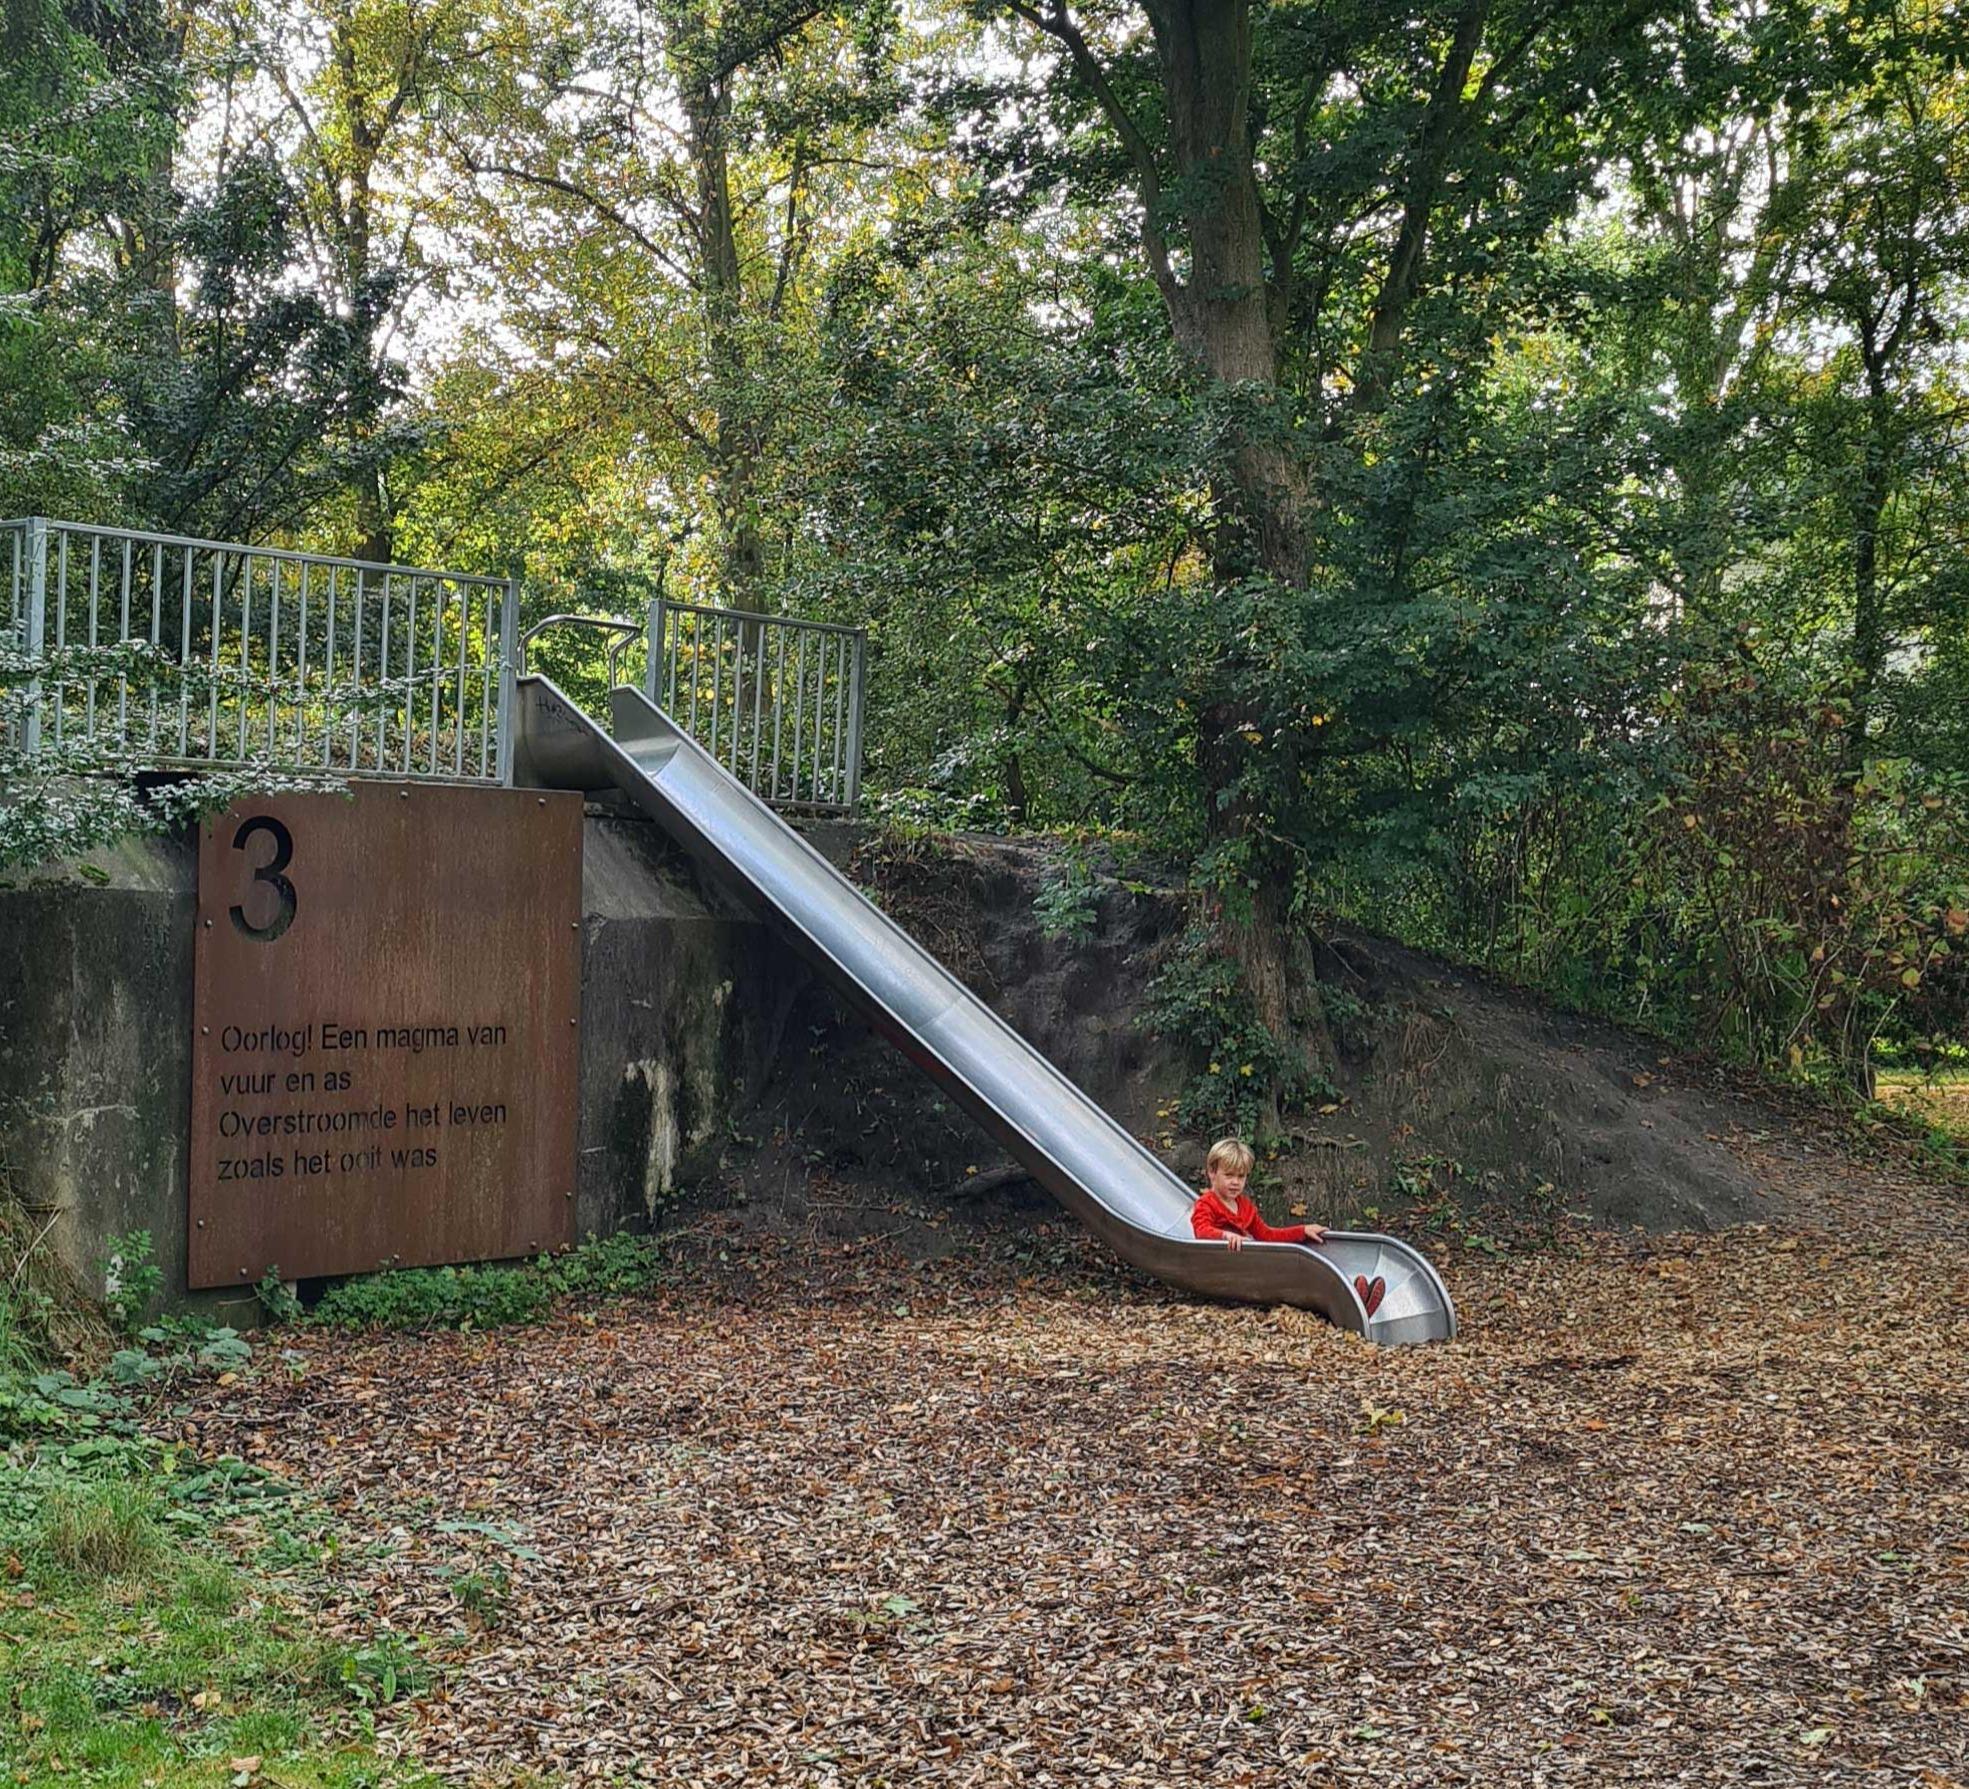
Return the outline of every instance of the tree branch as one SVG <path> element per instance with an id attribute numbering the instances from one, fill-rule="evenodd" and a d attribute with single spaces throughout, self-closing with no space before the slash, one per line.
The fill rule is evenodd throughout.
<path id="1" fill-rule="evenodd" d="M 694 291 L 698 289 L 697 279 L 673 255 L 617 208 L 598 194 L 576 182 L 503 163 L 483 162 L 467 154 L 464 160 L 467 171 L 473 174 L 494 174 L 546 190 L 556 191 L 579 200 L 626 235 L 654 259 L 673 273 Z"/>
<path id="2" fill-rule="evenodd" d="M 1409 163 L 1396 242 L 1372 308 L 1368 336 L 1354 390 L 1355 407 L 1366 407 L 1379 400 L 1388 385 L 1388 365 L 1398 347 L 1404 315 L 1420 286 L 1429 223 L 1466 108 L 1463 96 L 1487 24 L 1489 0 L 1466 0 L 1422 116 Z"/>
<path id="3" fill-rule="evenodd" d="M 1073 66 L 1117 136 L 1135 172 L 1137 194 L 1142 210 L 1141 232 L 1146 256 L 1159 289 L 1173 306 L 1183 297 L 1183 289 L 1171 267 L 1167 242 L 1159 220 L 1163 196 L 1153 148 L 1136 123 L 1083 34 L 1068 13 L 1063 0 L 1054 0 L 1051 10 L 1043 12 L 1027 0 L 1005 0 L 1010 11 L 1065 47 Z"/>
<path id="4" fill-rule="evenodd" d="M 1293 119 L 1291 158 L 1295 187 L 1290 211 L 1283 225 L 1278 225 L 1260 197 L 1260 216 L 1272 265 L 1271 308 L 1274 333 L 1282 335 L 1294 294 L 1296 253 L 1310 213 L 1311 188 L 1296 174 L 1303 157 L 1312 114 L 1333 71 L 1330 66 L 1307 75 Z"/>

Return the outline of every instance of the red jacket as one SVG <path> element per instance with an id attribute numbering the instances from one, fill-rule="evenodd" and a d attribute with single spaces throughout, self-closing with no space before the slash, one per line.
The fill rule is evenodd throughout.
<path id="1" fill-rule="evenodd" d="M 1225 1201 L 1213 1191 L 1204 1190 L 1193 1208 L 1192 1223 L 1195 1235 L 1200 1239 L 1220 1240 L 1231 1234 L 1262 1242 L 1301 1243 L 1306 1242 L 1306 1226 L 1300 1223 L 1276 1229 L 1264 1222 L 1250 1194 L 1241 1195 L 1234 1204 Z"/>

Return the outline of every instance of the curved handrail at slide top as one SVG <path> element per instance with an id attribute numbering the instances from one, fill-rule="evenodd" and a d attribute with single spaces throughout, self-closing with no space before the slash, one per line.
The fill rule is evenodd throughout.
<path id="1" fill-rule="evenodd" d="M 1184 1290 L 1235 1301 L 1291 1304 L 1319 1312 L 1337 1325 L 1384 1344 L 1445 1339 L 1455 1334 L 1454 1308 L 1439 1277 L 1423 1255 L 1397 1239 L 1370 1233 L 1334 1232 L 1318 1247 L 1252 1243 L 1237 1251 L 1194 1237 L 1189 1223 L 1194 1194 L 1181 1180 L 873 904 L 800 835 L 725 770 L 639 691 L 620 686 L 611 693 L 612 738 L 545 677 L 525 676 L 515 686 L 515 780 L 536 787 L 619 790 L 682 845 L 718 884 L 784 934 L 850 1004 L 986 1128 L 1041 1185 L 1131 1264 Z M 1371 1320 L 1353 1288 L 1356 1274 L 1386 1281 L 1385 1299 Z"/>

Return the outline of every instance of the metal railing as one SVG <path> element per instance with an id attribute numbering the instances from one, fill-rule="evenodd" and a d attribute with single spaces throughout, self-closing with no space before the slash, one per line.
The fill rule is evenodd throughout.
<path id="1" fill-rule="evenodd" d="M 161 767 L 243 764 L 481 782 L 509 782 L 512 677 L 526 650 L 517 633 L 518 581 L 34 517 L 0 523 L 0 646 L 25 659 L 32 682 L 1 693 L 10 746 L 80 767 L 116 757 Z M 866 667 L 865 629 L 657 599 L 642 624 L 552 615 L 527 633 L 571 622 L 608 631 L 608 681 L 646 639 L 645 692 L 758 796 L 781 808 L 851 812 L 859 802 Z"/>
<path id="2" fill-rule="evenodd" d="M 0 640 L 44 668 L 18 705 L 14 744 L 31 752 L 76 748 L 133 755 L 158 766 L 254 763 L 466 781 L 506 781 L 510 771 L 509 719 L 517 582 L 35 517 L 0 523 Z"/>
<path id="3" fill-rule="evenodd" d="M 565 627 L 608 636 L 605 651 L 605 682 L 612 689 L 620 680 L 619 662 L 623 653 L 644 641 L 644 627 L 638 623 L 576 612 L 555 612 L 544 617 L 526 629 L 520 637 L 518 667 L 522 676 L 528 672 L 530 649 L 534 641 L 548 632 Z"/>
<path id="4" fill-rule="evenodd" d="M 866 630 L 858 628 L 658 599 L 650 604 L 645 691 L 651 699 L 759 797 L 778 807 L 852 812 L 859 800 L 865 692 Z"/>

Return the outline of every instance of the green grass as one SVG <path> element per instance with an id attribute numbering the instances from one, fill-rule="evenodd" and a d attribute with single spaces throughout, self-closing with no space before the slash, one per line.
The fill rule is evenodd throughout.
<path id="1" fill-rule="evenodd" d="M 162 1501 L 151 1485 L 125 1480 L 107 1479 L 58 1485 L 42 1499 L 33 1550 L 59 1573 L 75 1579 L 114 1579 L 140 1574 L 155 1564 L 162 1547 L 160 1524 Z"/>
<path id="2" fill-rule="evenodd" d="M 422 1773 L 380 1760 L 364 1739 L 358 1691 L 380 1700 L 379 1672 L 357 1655 L 309 1632 L 305 1620 L 238 1569 L 197 1551 L 155 1555 L 143 1570 L 106 1580 L 32 1570 L 0 1596 L 0 1772 L 16 1783 L 60 1783 L 151 1789 L 230 1784 L 240 1769 L 232 1761 L 259 1757 L 263 1773 L 285 1786 L 367 1789 L 429 1781 Z M 395 1694 L 417 1687 L 416 1672 L 405 1670 Z"/>
<path id="3" fill-rule="evenodd" d="M 1969 1068 L 1950 1067 L 1930 1076 L 1911 1070 L 1883 1070 L 1876 1076 L 1876 1092 L 1881 1103 L 1969 1141 Z"/>
<path id="4" fill-rule="evenodd" d="M 143 1433 L 143 1408 L 189 1376 L 246 1369 L 252 1348 L 233 1333 L 163 1319 L 117 1353 L 102 1326 L 83 1322 L 74 1288 L 36 1286 L 0 1286 L 0 1789 L 13 1785 L 114 1789 L 391 1789 L 435 1783 L 425 1772 L 380 1758 L 370 1740 L 377 1709 L 428 1689 L 433 1674 L 418 1640 L 381 1631 L 352 1642 L 324 1636 L 305 1612 L 322 1589 L 323 1563 L 357 1544 L 300 1492 L 236 1460 L 202 1460 Z M 486 1327 L 537 1320 L 564 1294 L 624 1294 L 662 1283 L 665 1265 L 655 1242 L 620 1235 L 518 1266 L 400 1271 L 337 1286 L 309 1321 L 354 1328 Z M 492 1567 L 464 1572 L 451 1583 L 461 1623 L 496 1623 L 508 1588 L 504 1573 Z M 143 1312 L 134 1301 L 123 1326 L 129 1331 Z M 77 1347 L 102 1370 L 76 1367 Z M 130 1238 L 135 1273 L 147 1257 Z"/>
<path id="5" fill-rule="evenodd" d="M 1897 1066 L 1880 1070 L 1876 1076 L 1875 1103 L 1872 1110 L 1892 1132 L 1910 1141 L 1920 1167 L 1960 1184 L 1969 1185 L 1969 1066 L 1964 1063 L 1958 1058 L 1925 1073 Z"/>
<path id="6" fill-rule="evenodd" d="M 381 1759 L 369 1741 L 376 1706 L 421 1692 L 431 1677 L 416 1644 L 382 1633 L 353 1645 L 320 1633 L 305 1610 L 320 1584 L 320 1559 L 342 1543 L 325 1514 L 298 1492 L 238 1461 L 204 1461 L 143 1433 L 140 1400 L 199 1367 L 195 1353 L 179 1353 L 138 1374 L 122 1354 L 123 1381 L 53 1370 L 9 1299 L 0 1296 L 0 1789 L 12 1784 L 121 1789 L 219 1789 L 244 1783 L 288 1789 L 366 1789 L 431 1783 L 427 1773 Z"/>

